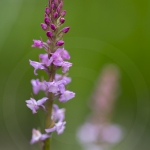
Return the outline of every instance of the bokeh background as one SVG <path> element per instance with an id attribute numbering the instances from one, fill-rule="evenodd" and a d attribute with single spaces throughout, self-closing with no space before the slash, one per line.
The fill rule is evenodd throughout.
<path id="1" fill-rule="evenodd" d="M 113 63 L 118 66 L 121 73 L 120 86 L 120 95 L 117 101 L 112 121 L 122 126 L 126 133 L 122 141 L 114 147 L 114 150 L 150 150 L 150 121 L 149 117 L 150 111 L 150 97 L 149 93 L 150 83 L 150 14 L 150 0 L 86 0 L 65 0 L 65 8 L 67 11 L 66 21 L 65 25 L 71 26 L 71 30 L 65 37 L 65 48 L 71 53 L 71 62 L 73 62 L 73 67 L 70 69 L 69 74 L 73 80 L 68 89 L 76 92 L 76 97 L 67 103 L 58 105 L 66 108 L 66 115 L 67 127 L 64 133 L 59 136 L 54 133 L 52 141 L 52 150 L 82 150 L 82 149 L 76 138 L 76 132 L 79 126 L 84 122 L 86 117 L 91 111 L 88 105 L 89 100 L 96 83 L 98 77 L 104 65 Z M 44 9 L 48 0 L 0 0 L 0 150 L 39 150 L 37 145 L 32 146 L 28 144 L 31 137 L 31 131 L 34 126 L 36 128 L 44 125 L 43 114 L 41 111 L 36 115 L 32 115 L 31 111 L 25 106 L 25 100 L 29 99 L 32 88 L 30 82 L 31 78 L 36 78 L 33 73 L 33 69 L 29 64 L 28 60 L 38 60 L 38 55 L 45 50 L 31 49 L 32 40 L 42 38 L 46 40 L 45 32 L 43 32 L 39 24 L 43 22 L 44 14 Z M 43 93 L 40 93 L 37 98 L 41 97 Z M 39 77 L 43 75 L 39 70 Z"/>

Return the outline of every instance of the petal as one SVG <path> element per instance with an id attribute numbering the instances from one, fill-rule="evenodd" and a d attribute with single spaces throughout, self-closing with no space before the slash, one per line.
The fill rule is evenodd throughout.
<path id="1" fill-rule="evenodd" d="M 46 134 L 42 134 L 41 138 L 39 139 L 43 141 L 44 140 L 50 137 L 50 135 Z"/>
<path id="2" fill-rule="evenodd" d="M 37 94 L 38 93 L 40 89 L 41 83 L 39 80 L 40 79 L 35 79 L 37 80 L 31 80 L 31 82 L 34 94 Z"/>
<path id="3" fill-rule="evenodd" d="M 65 126 L 63 126 L 67 123 L 65 122 L 58 122 L 56 125 L 56 130 L 58 134 L 62 134 L 65 128 Z"/>
<path id="4" fill-rule="evenodd" d="M 51 56 L 50 60 L 48 57 L 48 54 L 40 54 L 39 57 L 41 60 L 41 62 L 47 66 L 51 66 L 49 65 L 51 64 L 53 60 Z"/>
<path id="5" fill-rule="evenodd" d="M 69 77 L 64 76 L 63 79 L 65 82 L 64 83 L 65 85 L 70 83 L 71 82 L 71 78 Z"/>
<path id="6" fill-rule="evenodd" d="M 60 93 L 64 93 L 65 91 L 65 86 L 62 84 L 61 84 L 58 86 L 59 88 Z"/>
<path id="7" fill-rule="evenodd" d="M 54 104 L 53 103 L 53 108 L 55 111 L 59 110 L 59 109 L 58 105 Z"/>
<path id="8" fill-rule="evenodd" d="M 65 73 L 67 72 L 72 65 L 72 63 L 68 62 L 63 62 L 62 65 L 62 72 Z"/>
<path id="9" fill-rule="evenodd" d="M 48 129 L 46 129 L 44 130 L 48 133 L 53 132 L 56 130 L 56 126 L 53 127 Z"/>
<path id="10" fill-rule="evenodd" d="M 37 101 L 37 105 L 40 106 L 44 104 L 48 99 L 49 98 L 45 97 Z"/>
<path id="11" fill-rule="evenodd" d="M 26 104 L 28 108 L 30 108 L 31 109 L 33 114 L 37 113 L 36 110 L 37 110 L 35 106 L 34 105 Z"/>
<path id="12" fill-rule="evenodd" d="M 30 64 L 30 65 L 34 67 L 34 74 L 37 75 L 38 75 L 36 72 L 37 69 L 41 69 L 41 70 L 45 69 L 45 68 L 42 63 L 41 63 L 34 61 L 29 60 Z"/>
<path id="13" fill-rule="evenodd" d="M 37 140 L 33 139 L 31 139 L 30 144 L 33 144 L 37 142 Z"/>
<path id="14" fill-rule="evenodd" d="M 62 94 L 59 99 L 60 102 L 65 102 L 75 97 L 75 93 L 67 90 L 63 93 Z"/>
<path id="15" fill-rule="evenodd" d="M 32 100 L 26 100 L 25 102 L 28 104 L 33 104 Z"/>
<path id="16" fill-rule="evenodd" d="M 64 126 L 63 126 L 58 130 L 57 131 L 58 135 L 63 133 L 66 127 Z"/>

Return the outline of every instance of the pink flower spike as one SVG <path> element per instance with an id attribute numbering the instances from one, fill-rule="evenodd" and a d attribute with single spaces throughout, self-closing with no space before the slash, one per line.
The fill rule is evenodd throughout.
<path id="1" fill-rule="evenodd" d="M 34 47 L 43 48 L 43 42 L 40 40 L 33 40 L 34 44 L 31 46 Z"/>
<path id="2" fill-rule="evenodd" d="M 68 85 L 71 81 L 71 78 L 67 77 L 69 70 L 73 63 L 68 62 L 70 58 L 70 55 L 68 51 L 64 49 L 65 43 L 63 36 L 69 32 L 70 28 L 71 27 L 67 26 L 62 27 L 65 21 L 66 10 L 63 9 L 64 0 L 48 0 L 48 4 L 44 7 L 43 20 L 40 24 L 40 28 L 45 32 L 46 39 L 44 41 L 42 37 L 38 40 L 34 39 L 31 47 L 37 47 L 43 50 L 44 48 L 45 53 L 38 54 L 38 61 L 29 60 L 30 64 L 33 68 L 34 75 L 38 76 L 36 75 L 46 72 L 47 77 L 43 73 L 41 79 L 32 79 L 30 82 L 32 86 L 32 90 L 31 97 L 33 97 L 25 101 L 26 106 L 30 109 L 29 111 L 34 114 L 38 113 L 41 108 L 44 113 L 44 117 L 46 122 L 52 121 L 52 124 L 46 125 L 45 130 L 47 134 L 42 134 L 40 130 L 34 129 L 32 131 L 32 137 L 30 143 L 33 144 L 38 142 L 41 149 L 50 149 L 49 141 L 45 140 L 50 137 L 48 133 L 52 134 L 51 133 L 55 131 L 59 134 L 63 133 L 66 127 L 65 126 L 66 122 L 65 121 L 65 108 L 60 109 L 55 103 L 60 102 L 64 103 L 75 97 L 75 93 L 66 89 L 68 89 L 67 83 Z M 38 100 L 33 98 L 42 92 L 46 96 Z M 61 75 L 56 74 L 58 70 L 61 72 Z M 49 110 L 51 110 L 50 115 Z"/>

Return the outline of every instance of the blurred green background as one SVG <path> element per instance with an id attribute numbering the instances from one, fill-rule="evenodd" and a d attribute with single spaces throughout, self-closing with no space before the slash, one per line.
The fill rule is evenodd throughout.
<path id="1" fill-rule="evenodd" d="M 120 124 L 125 129 L 126 133 L 124 138 L 119 144 L 115 146 L 115 150 L 150 150 L 150 121 L 149 117 L 150 109 L 149 95 L 150 79 L 150 8 L 150 0 L 97 0 L 93 1 L 89 0 L 65 0 L 65 8 L 67 11 L 66 21 L 65 25 L 71 26 L 71 30 L 65 37 L 65 48 L 71 53 L 71 62 L 73 62 L 73 66 L 70 70 L 69 74 L 73 80 L 68 89 L 76 92 L 76 97 L 67 103 L 59 105 L 66 108 L 66 115 L 67 127 L 64 133 L 59 136 L 54 133 L 52 141 L 52 150 L 82 150 L 76 138 L 76 131 L 80 125 L 84 122 L 86 117 L 91 112 L 87 104 L 94 87 L 99 74 L 104 65 L 112 63 L 117 65 L 121 73 L 120 88 L 121 93 L 117 101 L 116 108 L 114 113 L 113 122 Z M 43 22 L 44 14 L 44 9 L 48 0 L 0 0 L 0 77 L 0 150 L 34 150 L 39 149 L 37 145 L 32 146 L 28 144 L 31 137 L 31 131 L 33 127 L 37 128 L 43 125 L 42 111 L 36 115 L 32 115 L 31 111 L 25 106 L 25 100 L 29 99 L 32 88 L 30 82 L 31 78 L 36 78 L 33 73 L 33 69 L 29 64 L 29 59 L 34 60 L 38 60 L 38 55 L 45 50 L 31 49 L 32 40 L 42 38 L 46 40 L 45 32 L 43 32 L 39 24 Z M 40 93 L 37 98 L 41 97 L 43 93 Z M 43 73 L 39 71 L 39 78 Z"/>

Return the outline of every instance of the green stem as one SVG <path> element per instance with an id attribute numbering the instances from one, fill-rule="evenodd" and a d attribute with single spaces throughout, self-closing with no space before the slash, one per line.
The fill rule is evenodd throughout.
<path id="1" fill-rule="evenodd" d="M 53 127 L 54 124 L 52 120 L 51 119 L 52 108 L 53 102 L 53 93 L 48 93 L 48 98 L 49 98 L 46 104 L 46 110 L 47 110 L 45 122 L 45 129 Z M 51 139 L 49 138 L 45 140 L 44 143 L 43 150 L 50 150 L 51 143 Z M 49 79 L 50 82 L 52 82 L 55 76 L 55 67 L 52 63 L 50 71 L 51 73 Z"/>

